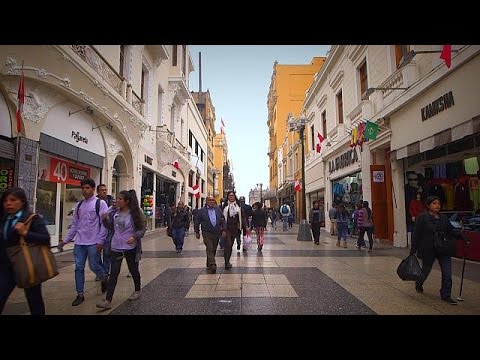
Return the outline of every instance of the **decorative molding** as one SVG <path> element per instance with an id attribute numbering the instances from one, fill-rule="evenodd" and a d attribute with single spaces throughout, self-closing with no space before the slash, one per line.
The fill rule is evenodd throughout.
<path id="1" fill-rule="evenodd" d="M 368 46 L 364 45 L 351 45 L 348 52 L 347 57 L 353 62 L 351 63 L 357 64 L 359 61 L 363 56 Z"/>
<path id="2" fill-rule="evenodd" d="M 28 71 L 32 72 L 37 76 L 35 77 L 45 79 L 49 76 L 63 83 L 64 86 L 69 87 L 71 82 L 69 77 L 67 76 L 62 77 L 52 73 L 50 73 L 45 69 L 41 69 L 36 67 L 30 66 L 24 66 L 23 69 L 24 73 Z M 11 57 L 7 57 L 5 64 L 7 68 L 6 75 L 19 75 L 22 68 L 19 64 L 18 66 L 16 59 Z"/>
<path id="3" fill-rule="evenodd" d="M 344 76 L 344 72 L 345 71 L 341 70 L 329 80 L 329 84 L 331 88 L 335 91 L 338 87 L 342 81 Z"/>
<path id="4" fill-rule="evenodd" d="M 316 104 L 316 106 L 320 109 L 322 109 L 325 105 L 327 101 L 327 94 L 323 94 L 323 95 Z"/>
<path id="5" fill-rule="evenodd" d="M 103 131 L 102 133 L 105 139 L 108 154 L 111 156 L 117 155 L 119 153 L 124 151 L 124 149 L 123 145 L 119 142 L 113 137 L 112 137 L 108 131 Z"/>

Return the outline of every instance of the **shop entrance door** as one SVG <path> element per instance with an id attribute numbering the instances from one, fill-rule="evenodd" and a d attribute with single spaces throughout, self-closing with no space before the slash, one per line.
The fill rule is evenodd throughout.
<path id="1" fill-rule="evenodd" d="M 387 222 L 388 224 L 387 213 L 387 201 L 386 186 L 385 165 L 370 165 L 371 185 L 372 208 L 373 214 L 374 228 L 375 238 L 388 239 Z"/>

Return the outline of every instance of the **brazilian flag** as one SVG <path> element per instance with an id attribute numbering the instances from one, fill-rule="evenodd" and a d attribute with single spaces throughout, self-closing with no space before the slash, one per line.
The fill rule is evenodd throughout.
<path id="1" fill-rule="evenodd" d="M 370 140 L 376 140 L 379 126 L 373 122 L 367 121 L 366 127 L 365 128 L 365 132 L 364 134 L 365 138 L 369 139 Z"/>

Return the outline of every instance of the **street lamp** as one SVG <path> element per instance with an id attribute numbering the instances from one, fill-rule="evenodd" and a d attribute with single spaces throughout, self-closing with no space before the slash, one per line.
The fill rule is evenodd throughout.
<path id="1" fill-rule="evenodd" d="M 258 183 L 256 184 L 258 188 L 259 186 L 260 188 L 260 201 L 262 205 L 263 208 L 263 197 L 262 188 L 263 184 L 262 183 Z"/>
<path id="2" fill-rule="evenodd" d="M 288 125 L 289 131 L 298 131 L 300 136 L 301 152 L 302 176 L 302 190 L 301 188 L 302 201 L 301 220 L 299 230 L 297 237 L 297 241 L 312 241 L 312 237 L 310 227 L 306 219 L 306 205 L 305 182 L 305 167 L 304 134 L 305 126 L 307 121 L 305 117 L 300 117 L 296 119 L 291 115 L 289 116 Z"/>

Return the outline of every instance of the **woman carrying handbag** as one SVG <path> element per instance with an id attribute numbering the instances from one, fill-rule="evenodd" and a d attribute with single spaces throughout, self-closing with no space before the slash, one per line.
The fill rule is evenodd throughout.
<path id="1" fill-rule="evenodd" d="M 37 243 L 50 246 L 50 236 L 41 216 L 36 216 L 30 217 L 31 213 L 29 209 L 28 203 L 25 191 L 20 188 L 13 188 L 8 190 L 3 194 L 2 201 L 2 207 L 0 219 L 0 315 L 3 311 L 6 303 L 10 295 L 16 286 L 15 275 L 12 264 L 7 253 L 8 248 L 19 245 L 21 236 L 25 238 L 26 243 Z M 45 315 L 45 306 L 43 300 L 41 289 L 41 283 L 24 289 L 30 311 L 32 315 Z M 30 224 L 26 225 L 27 219 L 30 219 Z"/>

